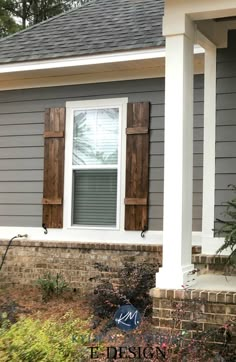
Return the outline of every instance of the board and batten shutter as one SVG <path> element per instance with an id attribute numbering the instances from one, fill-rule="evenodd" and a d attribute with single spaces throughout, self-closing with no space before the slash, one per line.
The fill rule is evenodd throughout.
<path id="1" fill-rule="evenodd" d="M 128 103 L 127 116 L 127 125 L 126 134 L 127 139 L 126 162 L 126 183 L 125 206 L 125 230 L 141 231 L 148 228 L 148 203 L 149 169 L 149 132 L 150 106 L 149 102 L 143 102 L 141 103 Z"/>
<path id="2" fill-rule="evenodd" d="M 42 224 L 44 224 L 46 228 L 63 228 L 63 201 L 64 179 L 64 165 L 65 143 L 65 108 L 50 108 L 45 110 L 45 119 L 44 142 L 44 174 L 43 197 L 42 203 L 43 205 L 43 219 Z"/>

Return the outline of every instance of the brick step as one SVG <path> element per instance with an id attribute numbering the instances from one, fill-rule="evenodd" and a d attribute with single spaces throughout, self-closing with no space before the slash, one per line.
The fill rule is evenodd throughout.
<path id="1" fill-rule="evenodd" d="M 226 267 L 227 258 L 229 258 L 227 256 L 217 255 L 213 256 L 211 255 L 197 254 L 193 254 L 192 257 L 192 262 L 196 268 L 200 270 L 199 274 L 225 274 L 236 275 L 236 268 L 230 267 Z"/>

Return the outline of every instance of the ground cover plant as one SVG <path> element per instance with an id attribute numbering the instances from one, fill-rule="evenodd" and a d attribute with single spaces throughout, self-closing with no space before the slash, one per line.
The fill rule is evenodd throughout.
<path id="1" fill-rule="evenodd" d="M 115 352 L 118 361 L 123 361 L 119 356 L 119 350 L 115 351 L 119 346 L 140 348 L 140 359 L 136 350 L 136 358 L 126 350 L 126 354 L 133 358 L 123 360 L 150 362 L 164 361 L 169 362 L 236 362 L 235 345 L 231 347 L 231 325 L 224 325 L 216 331 L 210 330 L 206 332 L 198 331 L 193 335 L 191 331 L 186 329 L 180 331 L 177 327 L 184 315 L 189 313 L 189 307 L 183 302 L 172 301 L 173 311 L 172 316 L 173 326 L 160 334 L 152 323 L 150 308 L 152 302 L 150 298 L 144 303 L 141 298 L 139 306 L 142 316 L 142 322 L 140 327 L 130 332 L 123 332 L 114 325 L 114 312 L 120 304 L 132 302 L 136 307 L 137 286 L 142 282 L 141 288 L 144 300 L 148 295 L 148 291 L 153 285 L 153 266 L 138 267 L 127 265 L 127 269 L 114 278 L 114 269 L 111 273 L 107 267 L 96 265 L 97 270 L 101 268 L 107 272 L 102 272 L 106 280 L 98 279 L 98 290 L 101 283 L 103 293 L 95 294 L 95 300 L 87 296 L 84 298 L 72 290 L 51 297 L 46 303 L 42 301 L 41 292 L 38 288 L 24 288 L 24 293 L 18 288 L 0 289 L 0 362 L 15 361 L 23 362 L 34 361 L 59 362 L 63 361 L 67 362 L 90 361 L 91 347 L 98 347 L 99 358 L 93 359 L 98 362 L 113 362 Z M 201 316 L 201 302 L 194 300 L 191 307 L 193 325 Z M 215 351 L 211 343 L 214 339 L 221 342 L 220 349 Z M 106 358 L 107 348 L 110 348 L 111 356 Z M 102 314 L 101 307 L 105 308 L 106 317 Z M 111 302 L 110 297 L 114 298 L 114 292 L 117 298 Z M 158 347 L 164 353 L 165 357 L 159 352 Z M 68 310 L 73 310 L 72 314 L 68 314 Z M 131 284 L 134 289 L 134 295 L 132 291 Z M 122 285 L 123 278 L 126 282 Z M 96 323 L 99 317 L 100 322 Z"/>
<path id="2" fill-rule="evenodd" d="M 62 295 L 65 291 L 69 290 L 69 286 L 67 282 L 65 280 L 62 274 L 58 273 L 55 275 L 49 272 L 47 273 L 46 273 L 41 277 L 37 279 L 35 284 L 37 285 L 41 292 L 43 301 L 47 301 L 54 296 L 58 296 Z"/>
<path id="3" fill-rule="evenodd" d="M 6 319 L 0 329 L 0 361 L 5 362 L 9 361 L 16 362 L 37 362 L 41 361 L 48 362 L 67 362 L 74 361 L 83 362 L 89 360 L 89 351 L 87 347 L 90 334 L 86 321 L 74 317 L 73 313 L 68 313 L 59 320 L 49 319 L 43 322 L 39 319 L 27 318 L 22 318 L 16 323 L 10 326 Z"/>

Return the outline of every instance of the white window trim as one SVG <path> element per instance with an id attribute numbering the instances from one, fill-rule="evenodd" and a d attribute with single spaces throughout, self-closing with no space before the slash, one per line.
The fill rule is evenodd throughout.
<path id="1" fill-rule="evenodd" d="M 125 197 L 125 175 L 126 153 L 126 142 L 125 131 L 127 123 L 127 108 L 128 98 L 112 98 L 108 99 L 101 99 L 66 102 L 66 122 L 65 145 L 65 156 L 64 179 L 64 200 L 63 221 L 64 229 L 87 230 L 124 230 L 124 203 L 123 201 Z M 106 107 L 114 107 L 119 108 L 119 124 L 120 122 L 119 133 L 118 158 L 118 166 L 117 168 L 118 172 L 117 195 L 117 222 L 116 227 L 105 227 L 91 226 L 71 225 L 72 215 L 72 170 L 71 166 L 73 142 L 73 112 L 79 108 L 88 108 L 92 109 L 97 108 L 104 108 Z M 85 165 L 84 169 L 86 169 Z"/>

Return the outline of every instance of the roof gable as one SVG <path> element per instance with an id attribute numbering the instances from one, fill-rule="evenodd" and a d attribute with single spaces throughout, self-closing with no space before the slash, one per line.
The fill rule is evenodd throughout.
<path id="1" fill-rule="evenodd" d="M 81 7 L 70 11 L 50 19 L 44 22 L 8 37 L 0 40 L 0 64 L 59 58 L 106 53 L 112 52 L 156 47 L 164 45 L 164 39 L 162 36 L 162 20 L 164 5 L 164 0 L 96 0 Z"/>

